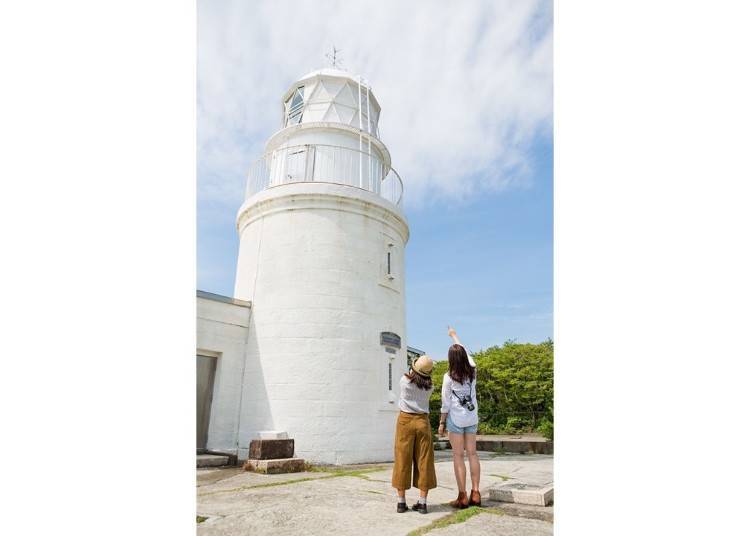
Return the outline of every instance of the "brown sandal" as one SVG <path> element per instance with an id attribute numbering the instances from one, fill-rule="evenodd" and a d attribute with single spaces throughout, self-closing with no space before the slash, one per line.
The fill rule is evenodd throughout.
<path id="1" fill-rule="evenodd" d="M 454 508 L 458 508 L 463 509 L 467 508 L 469 505 L 469 501 L 467 495 L 465 491 L 459 492 L 456 500 L 450 502 L 449 505 Z"/>
<path id="2" fill-rule="evenodd" d="M 477 490 L 472 490 L 470 495 L 469 502 L 468 501 L 469 506 L 481 506 L 481 496 L 479 491 Z"/>

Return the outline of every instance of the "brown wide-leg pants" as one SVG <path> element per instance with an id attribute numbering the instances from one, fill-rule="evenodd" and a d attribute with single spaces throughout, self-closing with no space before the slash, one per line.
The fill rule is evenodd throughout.
<path id="1" fill-rule="evenodd" d="M 412 485 L 421 490 L 429 490 L 437 487 L 432 438 L 432 432 L 427 414 L 416 414 L 401 412 L 398 417 L 394 445 L 394 464 L 392 478 L 392 486 L 398 489 L 409 489 Z"/>

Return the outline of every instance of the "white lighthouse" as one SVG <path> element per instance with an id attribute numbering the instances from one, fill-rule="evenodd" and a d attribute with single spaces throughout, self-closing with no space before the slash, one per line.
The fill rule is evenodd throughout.
<path id="1" fill-rule="evenodd" d="M 305 75 L 290 86 L 281 99 L 280 129 L 269 138 L 263 155 L 250 169 L 245 200 L 237 214 L 236 224 L 240 239 L 234 298 L 251 304 L 236 437 L 251 438 L 258 430 L 286 430 L 295 441 L 296 455 L 315 462 L 342 464 L 392 459 L 399 377 L 407 370 L 404 293 L 404 249 L 410 233 L 401 206 L 404 185 L 392 167 L 390 153 L 378 135 L 379 104 L 369 85 L 360 78 L 338 69 L 321 69 Z"/>

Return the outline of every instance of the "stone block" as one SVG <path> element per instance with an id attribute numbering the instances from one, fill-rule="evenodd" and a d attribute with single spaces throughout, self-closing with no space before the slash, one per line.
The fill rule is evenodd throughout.
<path id="1" fill-rule="evenodd" d="M 248 459 L 242 467 L 247 471 L 251 471 L 266 474 L 275 474 L 301 472 L 304 471 L 305 466 L 304 459 L 300 458 L 286 458 L 284 459 L 268 459 L 264 460 L 254 459 Z"/>
<path id="2" fill-rule="evenodd" d="M 215 467 L 224 466 L 229 464 L 229 456 L 222 455 L 204 454 L 198 454 L 197 457 L 197 468 L 206 467 Z"/>
<path id="3" fill-rule="evenodd" d="M 256 433 L 258 434 L 258 439 L 288 439 L 288 434 L 284 431 L 260 431 Z"/>
<path id="4" fill-rule="evenodd" d="M 294 439 L 257 439 L 250 442 L 248 458 L 262 460 L 292 458 L 294 455 Z"/>
<path id="5" fill-rule="evenodd" d="M 512 484 L 498 485 L 490 488 L 490 499 L 495 501 L 540 506 L 546 506 L 553 502 L 553 484 L 535 485 L 519 483 Z"/>

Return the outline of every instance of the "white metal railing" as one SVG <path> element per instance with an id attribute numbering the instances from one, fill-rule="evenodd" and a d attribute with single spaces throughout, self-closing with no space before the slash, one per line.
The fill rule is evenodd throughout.
<path id="1" fill-rule="evenodd" d="M 377 155 L 345 147 L 321 144 L 308 144 L 281 148 L 268 153 L 252 164 L 249 172 L 246 189 L 246 199 L 263 190 L 283 184 L 301 182 L 326 182 L 346 185 L 363 189 L 373 192 L 393 203 L 400 206 L 403 198 L 403 181 L 394 169 L 386 167 Z"/>

